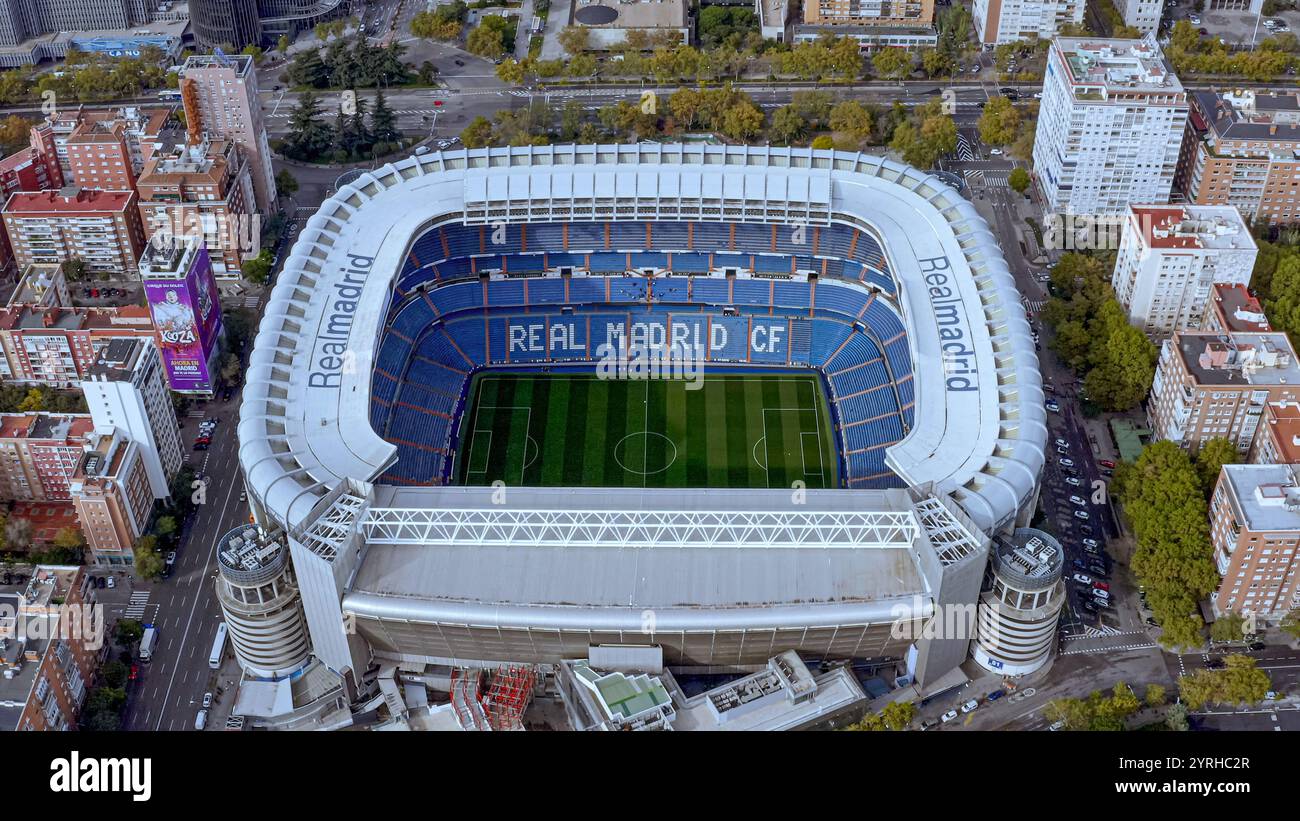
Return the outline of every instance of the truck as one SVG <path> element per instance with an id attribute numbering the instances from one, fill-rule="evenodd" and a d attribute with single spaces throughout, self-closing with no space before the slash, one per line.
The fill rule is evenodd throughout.
<path id="1" fill-rule="evenodd" d="M 141 661 L 146 663 L 150 662 L 157 643 L 158 633 L 156 629 L 151 626 L 146 628 L 139 645 L 138 656 Z"/>

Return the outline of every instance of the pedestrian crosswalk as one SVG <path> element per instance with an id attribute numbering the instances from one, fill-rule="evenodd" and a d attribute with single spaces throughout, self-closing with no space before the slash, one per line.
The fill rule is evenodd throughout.
<path id="1" fill-rule="evenodd" d="M 149 602 L 150 594 L 146 591 L 132 593 L 127 607 L 124 614 L 125 618 L 139 621 L 142 620 L 149 606 Z"/>
<path id="2" fill-rule="evenodd" d="M 965 170 L 963 174 L 967 182 L 968 186 L 984 185 L 984 172 L 979 170 Z"/>
<path id="3" fill-rule="evenodd" d="M 206 418 L 207 414 L 204 410 L 190 410 L 187 414 L 187 418 L 192 418 L 201 419 Z"/>
<path id="4" fill-rule="evenodd" d="M 1024 300 L 1023 303 L 1025 306 L 1027 311 L 1037 313 L 1043 309 L 1047 302 L 1047 300 Z"/>
<path id="5" fill-rule="evenodd" d="M 244 308 L 256 309 L 260 303 L 260 296 L 245 296 L 242 303 Z"/>
<path id="6" fill-rule="evenodd" d="M 983 172 L 986 183 L 991 186 L 1009 187 L 1008 178 L 1009 170 L 988 170 Z"/>

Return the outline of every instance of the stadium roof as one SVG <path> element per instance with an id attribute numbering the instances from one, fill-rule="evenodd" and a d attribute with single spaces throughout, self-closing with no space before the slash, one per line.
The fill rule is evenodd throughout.
<path id="1" fill-rule="evenodd" d="M 372 483 L 395 458 L 396 448 L 370 429 L 370 382 L 376 350 L 394 283 L 412 244 L 424 229 L 445 219 L 471 223 L 589 219 L 681 219 L 815 225 L 838 221 L 863 227 L 878 236 L 899 289 L 917 382 L 914 426 L 905 440 L 889 449 L 888 465 L 910 484 L 953 496 L 981 529 L 1005 526 L 1031 499 L 1044 458 L 1046 430 L 1040 375 L 1027 321 L 996 239 L 968 201 L 930 175 L 885 159 L 852 153 L 765 147 L 653 144 L 605 146 L 555 146 L 462 150 L 411 157 L 364 175 L 325 202 L 304 228 L 271 295 L 251 357 L 239 429 L 241 466 L 255 500 L 287 531 L 304 522 L 322 500 L 348 479 Z M 405 490 L 412 507 L 435 504 L 436 489 Z"/>

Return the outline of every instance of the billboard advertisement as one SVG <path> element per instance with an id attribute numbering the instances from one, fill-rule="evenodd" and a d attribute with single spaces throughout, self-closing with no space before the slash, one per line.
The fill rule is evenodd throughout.
<path id="1" fill-rule="evenodd" d="M 212 393 L 215 374 L 210 371 L 221 330 L 221 312 L 219 298 L 207 249 L 200 244 L 183 278 L 147 278 L 144 283 L 145 293 L 151 312 L 170 386 L 173 391 L 191 393 Z"/>

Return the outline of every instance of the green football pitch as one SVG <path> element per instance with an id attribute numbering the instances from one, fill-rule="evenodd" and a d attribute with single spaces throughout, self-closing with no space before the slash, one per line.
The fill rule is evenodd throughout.
<path id="1" fill-rule="evenodd" d="M 685 380 L 601 380 L 592 375 L 488 375 L 479 375 L 471 387 L 469 410 L 463 420 L 455 475 L 462 484 L 485 485 L 498 481 L 519 486 L 778 488 L 802 481 L 807 488 L 837 488 L 835 446 L 824 395 L 813 375 L 705 375 L 702 387 L 689 391 Z"/>

